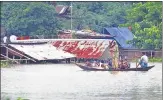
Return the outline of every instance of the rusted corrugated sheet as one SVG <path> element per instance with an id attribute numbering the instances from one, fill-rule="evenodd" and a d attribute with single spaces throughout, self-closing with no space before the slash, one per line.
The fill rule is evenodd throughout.
<path id="1" fill-rule="evenodd" d="M 61 54 L 57 53 L 57 50 L 61 52 L 66 52 L 68 53 L 66 57 L 70 57 L 72 56 L 67 56 L 71 54 L 77 57 L 78 58 L 93 58 L 98 59 L 111 58 L 115 57 L 117 58 L 119 57 L 118 46 L 116 42 L 117 41 L 105 39 L 33 39 L 29 40 L 23 40 L 18 42 L 32 42 L 30 41 L 37 42 L 45 41 L 49 43 L 44 45 L 52 46 L 50 48 L 41 44 L 40 43 L 41 47 L 33 45 L 25 48 L 27 50 L 25 50 L 22 48 L 18 48 L 18 49 L 26 52 L 27 53 L 31 54 L 31 56 L 36 57 L 38 56 L 38 58 L 43 60 L 44 59 L 42 53 L 39 51 L 44 50 L 43 52 L 47 52 L 44 54 L 48 55 L 48 54 L 53 56 L 54 59 L 59 58 L 59 59 L 63 58 L 62 56 L 66 55 L 63 53 Z M 28 53 L 28 48 L 34 48 L 32 49 L 33 50 L 29 49 L 29 51 L 32 51 Z M 51 57 L 47 58 L 47 59 L 51 59 L 53 57 L 49 58 Z M 56 49 L 51 49 L 53 47 Z M 58 55 L 53 55 L 53 54 L 57 54 Z M 44 56 L 45 58 L 45 55 Z"/>
<path id="2" fill-rule="evenodd" d="M 53 46 L 54 46 L 59 49 L 61 49 L 70 53 L 76 55 L 77 58 L 93 58 L 97 59 L 101 58 L 103 54 L 107 47 L 112 49 L 109 49 L 109 51 L 106 51 L 110 54 L 106 55 L 103 56 L 109 57 L 112 56 L 113 58 L 114 54 L 115 48 L 117 45 L 115 41 L 110 40 L 96 39 L 88 40 L 88 39 L 83 40 L 77 39 L 79 40 L 69 40 L 63 41 L 65 40 L 60 40 L 56 41 L 58 40 L 52 42 Z"/>

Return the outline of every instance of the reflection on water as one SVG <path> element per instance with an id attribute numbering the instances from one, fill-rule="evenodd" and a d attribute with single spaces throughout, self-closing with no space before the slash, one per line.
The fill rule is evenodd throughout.
<path id="1" fill-rule="evenodd" d="M 162 63 L 151 63 L 157 65 L 147 72 L 100 72 L 84 71 L 75 65 L 71 64 L 65 65 L 67 64 L 56 64 L 34 65 L 20 65 L 15 67 L 9 68 L 1 68 L 1 98 L 2 100 L 7 97 L 11 98 L 11 100 L 15 100 L 18 96 L 26 99 L 35 100 L 162 100 Z M 133 62 L 132 66 L 136 65 Z"/>

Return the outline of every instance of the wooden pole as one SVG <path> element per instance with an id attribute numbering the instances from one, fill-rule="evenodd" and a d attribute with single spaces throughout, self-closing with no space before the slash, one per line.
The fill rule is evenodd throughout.
<path id="1" fill-rule="evenodd" d="M 137 66 L 137 58 L 136 60 L 136 68 Z M 135 53 L 135 58 L 136 56 L 136 51 Z"/>
<path id="2" fill-rule="evenodd" d="M 6 48 L 6 53 L 7 59 L 7 63 L 9 63 L 8 54 L 8 48 Z"/>
<path id="3" fill-rule="evenodd" d="M 13 54 L 13 59 L 12 63 L 14 63 L 15 57 Z"/>
<path id="4" fill-rule="evenodd" d="M 71 38 L 73 38 L 72 27 L 73 27 L 72 24 L 72 1 L 71 4 Z"/>
<path id="5" fill-rule="evenodd" d="M 9 63 L 8 54 L 8 48 L 7 49 L 6 47 L 6 51 L 7 61 L 7 65 Z M 10 36 L 7 34 L 7 38 L 6 45 L 8 47 L 9 39 Z"/>

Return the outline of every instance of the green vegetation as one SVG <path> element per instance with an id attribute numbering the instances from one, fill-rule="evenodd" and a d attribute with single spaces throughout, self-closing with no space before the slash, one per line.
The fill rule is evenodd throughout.
<path id="1" fill-rule="evenodd" d="M 89 29 L 93 30 L 97 32 L 102 32 L 104 27 L 127 27 L 132 26 L 132 32 L 135 36 L 134 40 L 128 42 L 141 49 L 162 49 L 162 40 L 161 42 L 162 37 L 161 32 L 162 34 L 162 2 L 149 2 L 145 1 L 143 2 L 72 2 L 72 16 L 73 17 L 72 24 L 72 29 L 75 30 L 85 29 Z M 54 8 L 58 5 L 63 5 L 70 6 L 71 2 L 60 2 L 52 1 L 50 2 L 1 2 L 1 24 L 6 30 L 8 34 L 23 35 L 57 35 L 57 30 L 66 29 L 71 29 L 71 20 L 61 17 L 59 17 Z M 71 14 L 68 14 L 69 17 Z"/>
<path id="2" fill-rule="evenodd" d="M 125 9 L 130 8 L 131 8 L 132 4 L 133 3 L 125 2 L 73 2 L 72 4 L 73 8 L 73 12 L 72 13 L 74 18 L 76 18 L 73 22 L 73 28 L 76 29 L 89 29 L 93 30 L 97 32 L 102 32 L 103 28 L 106 27 L 118 27 L 118 26 L 126 21 L 124 17 L 126 13 L 125 14 Z"/>
<path id="3" fill-rule="evenodd" d="M 23 35 L 40 35 L 42 34 L 47 35 L 56 34 L 56 31 L 60 29 L 71 29 L 70 24 L 71 20 L 65 18 L 59 17 L 55 10 L 56 5 L 61 5 L 70 6 L 70 2 L 55 2 L 55 5 L 54 2 L 2 2 L 2 6 L 1 13 L 2 24 L 6 29 L 8 34 Z M 94 30 L 98 32 L 102 32 L 103 27 L 110 27 L 117 26 L 125 22 L 125 17 L 124 19 L 125 13 L 125 9 L 131 8 L 132 4 L 131 2 L 72 2 L 72 6 L 73 6 L 72 10 L 73 24 L 72 28 L 75 29 L 90 29 Z M 71 15 L 70 13 L 69 16 Z"/>
<path id="4" fill-rule="evenodd" d="M 1 67 L 8 67 L 8 65 L 9 65 L 7 61 L 1 61 Z"/>
<path id="5" fill-rule="evenodd" d="M 149 62 L 162 62 L 162 58 L 158 58 L 152 57 L 154 58 L 149 58 Z M 131 62 L 138 62 L 138 59 L 134 58 L 136 59 L 132 59 Z"/>
<path id="6" fill-rule="evenodd" d="M 17 100 L 30 100 L 28 99 L 24 99 L 20 97 L 18 97 Z"/>
<path id="7" fill-rule="evenodd" d="M 149 58 L 149 62 L 162 62 L 162 58 Z"/>
<path id="8" fill-rule="evenodd" d="M 135 37 L 133 41 L 130 42 L 132 43 L 139 48 L 144 49 L 161 49 L 162 47 L 162 2 L 139 2 L 141 3 L 137 3 L 133 4 L 133 5 L 132 9 L 130 9 L 126 10 L 127 14 L 126 19 L 127 21 L 128 22 L 120 26 L 131 26 L 132 28 L 132 32 L 134 33 Z"/>
<path id="9" fill-rule="evenodd" d="M 6 29 L 8 34 L 23 35 L 40 35 L 44 34 L 49 35 L 47 34 L 52 34 L 56 33 L 56 31 L 60 25 L 56 23 L 58 22 L 58 21 L 55 15 L 55 8 L 53 5 L 49 5 L 45 3 L 41 2 L 4 2 L 3 1 L 1 10 L 2 26 L 4 26 Z"/>
<path id="10" fill-rule="evenodd" d="M 8 67 L 9 68 L 14 64 L 16 63 L 10 60 L 9 61 L 5 60 L 7 61 L 0 61 L 1 63 L 1 68 L 5 68 L 3 67 L 7 68 Z"/>
<path id="11" fill-rule="evenodd" d="M 28 99 L 24 99 L 20 97 L 19 97 L 15 100 L 30 100 Z M 11 100 L 8 96 L 5 100 Z"/>

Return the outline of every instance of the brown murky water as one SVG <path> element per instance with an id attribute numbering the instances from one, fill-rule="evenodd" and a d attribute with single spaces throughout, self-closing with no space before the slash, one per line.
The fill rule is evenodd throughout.
<path id="1" fill-rule="evenodd" d="M 155 67 L 147 72 L 90 72 L 84 71 L 75 65 L 71 64 L 65 65 L 67 64 L 48 64 L 40 65 L 42 64 L 32 65 L 21 65 L 10 68 L 1 68 L 1 100 L 7 100 L 4 98 L 10 98 L 10 100 L 16 100 L 16 98 L 21 97 L 25 99 L 36 100 L 162 100 L 162 63 L 151 63 L 151 65 L 155 64 Z M 132 66 L 136 65 L 132 62 Z"/>

